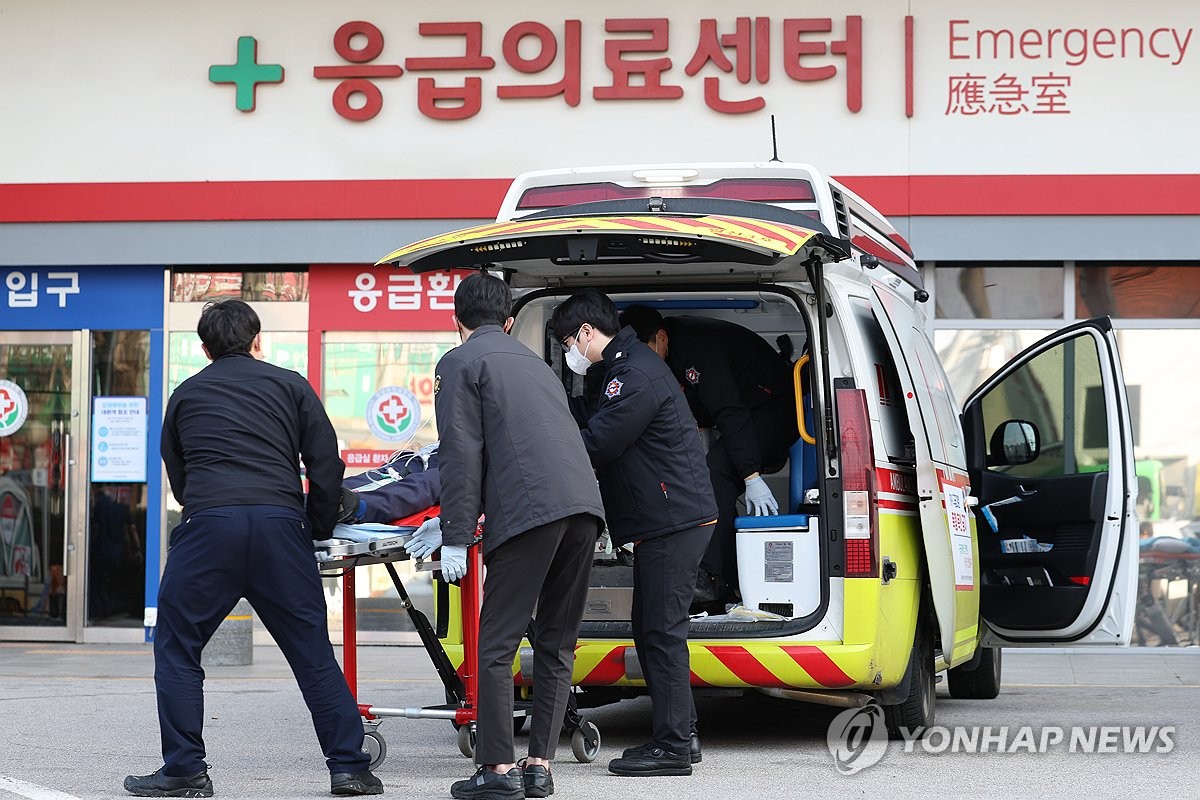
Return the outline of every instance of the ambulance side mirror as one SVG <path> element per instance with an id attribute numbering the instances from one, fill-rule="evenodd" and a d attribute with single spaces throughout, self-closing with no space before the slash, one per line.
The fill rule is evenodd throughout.
<path id="1" fill-rule="evenodd" d="M 1039 431 L 1035 424 L 1026 420 L 1011 419 L 1000 424 L 993 433 L 989 441 L 988 466 L 1015 466 L 1029 463 L 1037 459 L 1040 453 Z"/>

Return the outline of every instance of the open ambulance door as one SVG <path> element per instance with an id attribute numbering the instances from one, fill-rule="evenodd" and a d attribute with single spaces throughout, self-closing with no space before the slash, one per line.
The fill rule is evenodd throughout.
<path id="1" fill-rule="evenodd" d="M 955 666 L 971 659 L 979 637 L 979 578 L 974 521 L 968 508 L 974 503 L 966 469 L 965 451 L 958 416 L 949 382 L 910 301 L 876 285 L 874 308 L 882 329 L 894 355 L 913 438 L 922 535 L 931 593 L 939 630 L 942 658 L 947 666 Z"/>
<path id="2" fill-rule="evenodd" d="M 503 271 L 514 288 L 539 288 L 554 285 L 600 285 L 631 279 L 709 281 L 754 280 L 807 282 L 806 264 L 813 258 L 823 261 L 849 258 L 850 243 L 827 234 L 820 222 L 762 204 L 741 203 L 737 209 L 758 207 L 773 215 L 795 217 L 795 223 L 711 213 L 682 214 L 663 210 L 638 213 L 584 214 L 489 223 L 425 239 L 398 249 L 377 262 L 408 266 L 414 273 L 461 266 Z"/>
<path id="3" fill-rule="evenodd" d="M 1060 643 L 1079 645 L 1128 645 L 1136 602 L 1137 554 L 1135 503 L 1137 488 L 1129 410 L 1114 331 L 1107 317 L 1068 325 L 1025 350 L 975 391 L 964 408 L 963 418 L 971 480 L 979 492 L 978 527 L 980 548 L 981 614 L 986 624 L 985 645 L 1032 646 Z"/>

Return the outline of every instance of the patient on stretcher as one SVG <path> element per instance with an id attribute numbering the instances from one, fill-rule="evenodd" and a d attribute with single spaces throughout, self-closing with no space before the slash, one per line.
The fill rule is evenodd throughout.
<path id="1" fill-rule="evenodd" d="M 383 465 L 343 480 L 339 521 L 330 539 L 314 542 L 319 560 L 329 560 L 343 556 L 382 552 L 400 548 L 423 521 L 437 515 L 440 496 L 440 485 L 436 443 L 419 450 L 397 452 Z"/>

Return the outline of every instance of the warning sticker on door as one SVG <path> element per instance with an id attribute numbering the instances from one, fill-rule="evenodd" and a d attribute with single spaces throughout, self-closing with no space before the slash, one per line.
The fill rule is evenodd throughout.
<path id="1" fill-rule="evenodd" d="M 950 542 L 955 574 L 956 590 L 971 590 L 974 586 L 974 556 L 965 493 L 961 487 L 949 484 L 943 484 L 943 490 L 948 528 L 950 532 Z"/>

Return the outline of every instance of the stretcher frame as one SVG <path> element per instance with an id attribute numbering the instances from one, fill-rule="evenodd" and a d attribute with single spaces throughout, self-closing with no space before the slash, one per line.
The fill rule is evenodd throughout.
<path id="1" fill-rule="evenodd" d="M 466 573 L 459 582 L 464 661 L 461 670 L 456 670 L 429 620 L 413 603 L 394 565 L 411 558 L 404 548 L 416 527 L 400 527 L 406 531 L 386 540 L 386 548 L 375 543 L 341 542 L 324 548 L 329 558 L 318 561 L 322 577 L 339 577 L 342 582 L 343 606 L 343 673 L 364 724 L 364 749 L 371 757 L 370 770 L 378 767 L 386 758 L 386 742 L 378 729 L 385 717 L 448 720 L 458 729 L 458 748 L 465 757 L 474 758 L 478 702 L 478 643 L 484 572 L 481 546 L 477 542 L 467 548 Z M 360 701 L 357 680 L 357 611 L 355 569 L 377 564 L 383 564 L 445 689 L 446 703 L 406 708 L 378 706 Z M 564 727 L 571 737 L 572 750 L 578 762 L 589 763 L 598 755 L 601 741 L 598 728 L 580 715 L 572 692 L 565 712 Z M 530 700 L 514 699 L 514 732 L 520 730 L 533 707 Z M 419 562 L 418 571 L 437 571 L 441 562 Z"/>

